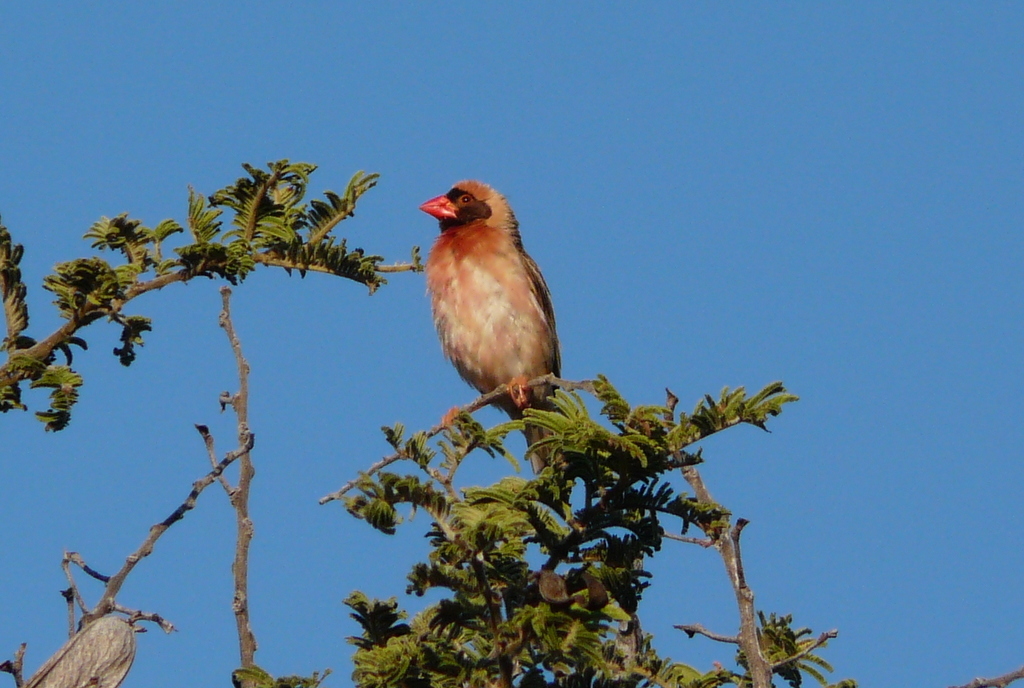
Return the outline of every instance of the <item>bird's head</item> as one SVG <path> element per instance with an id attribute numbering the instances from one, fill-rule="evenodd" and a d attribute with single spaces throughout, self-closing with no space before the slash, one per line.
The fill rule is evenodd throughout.
<path id="1" fill-rule="evenodd" d="M 421 210 L 438 219 L 442 230 L 478 222 L 513 233 L 517 233 L 518 224 L 506 199 L 499 193 L 488 185 L 478 181 L 466 180 L 456 183 L 446 194 L 430 199 L 420 206 Z"/>

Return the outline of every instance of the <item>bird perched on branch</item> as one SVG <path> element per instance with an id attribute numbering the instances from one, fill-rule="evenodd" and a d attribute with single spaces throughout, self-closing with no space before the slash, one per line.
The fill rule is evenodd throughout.
<path id="1" fill-rule="evenodd" d="M 514 419 L 521 419 L 525 408 L 552 410 L 550 385 L 531 388 L 524 386 L 528 380 L 550 373 L 560 376 L 560 353 L 550 292 L 534 260 L 524 251 L 517 221 L 505 197 L 482 182 L 468 180 L 456 183 L 449 192 L 423 203 L 419 208 L 439 220 L 441 233 L 431 249 L 426 264 L 426 277 L 435 324 L 445 356 L 452 362 L 462 378 L 483 394 L 508 383 L 510 393 L 494 403 Z M 531 464 L 538 474 L 546 464 L 545 451 L 530 451 Z M 528 426 L 524 432 L 529 446 L 546 435 L 542 429 Z"/>

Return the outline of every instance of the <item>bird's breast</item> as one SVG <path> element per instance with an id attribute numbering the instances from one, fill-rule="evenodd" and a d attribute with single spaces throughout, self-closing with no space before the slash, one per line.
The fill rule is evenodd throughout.
<path id="1" fill-rule="evenodd" d="M 426 268 L 427 284 L 431 299 L 434 319 L 445 355 L 452 361 L 461 376 L 480 391 L 486 392 L 520 375 L 530 378 L 550 372 L 554 355 L 553 331 L 539 303 L 521 253 L 505 232 L 482 225 L 468 225 L 450 229 L 439 236 L 428 257 Z"/>

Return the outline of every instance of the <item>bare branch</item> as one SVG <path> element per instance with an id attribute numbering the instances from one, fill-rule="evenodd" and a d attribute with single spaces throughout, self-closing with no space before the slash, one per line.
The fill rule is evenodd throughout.
<path id="1" fill-rule="evenodd" d="M 138 621 L 149 621 L 158 624 L 165 633 L 170 633 L 177 630 L 174 625 L 159 614 L 130 609 L 115 603 L 114 611 L 126 615 L 128 623 L 133 625 Z"/>
<path id="2" fill-rule="evenodd" d="M 710 631 L 700 624 L 688 624 L 686 625 L 675 625 L 674 628 L 681 630 L 687 634 L 691 638 L 699 634 L 719 642 L 734 644 L 740 644 L 740 639 L 736 636 L 727 636 Z"/>
<path id="3" fill-rule="evenodd" d="M 955 686 L 950 688 L 1003 688 L 1020 679 L 1024 678 L 1024 665 L 1016 670 L 1000 676 L 992 678 L 977 678 L 967 684 L 960 686 Z"/>
<path id="4" fill-rule="evenodd" d="M 92 611 L 84 614 L 82 620 L 83 625 L 106 615 L 115 610 L 115 599 L 128 575 L 141 560 L 152 553 L 155 543 L 171 525 L 182 519 L 187 512 L 194 508 L 199 495 L 232 463 L 243 453 L 251 449 L 255 438 L 250 434 L 239 448 L 229 453 L 208 473 L 202 478 L 194 482 L 192 489 L 182 504 L 177 507 L 167 518 L 151 527 L 149 534 L 137 550 L 127 557 L 124 565 L 115 575 L 109 578 L 102 597 Z"/>
<path id="5" fill-rule="evenodd" d="M 65 551 L 61 564 L 62 569 L 69 583 L 69 587 L 61 592 L 67 604 L 68 610 L 68 638 L 72 637 L 76 631 L 76 615 L 75 608 L 76 602 L 83 614 L 88 613 L 89 609 L 78 589 L 70 569 L 70 564 L 74 563 L 84 570 L 89 575 L 106 583 L 110 577 L 103 576 L 86 565 L 78 553 Z"/>
<path id="6" fill-rule="evenodd" d="M 662 537 L 673 540 L 686 543 L 698 545 L 704 548 L 712 547 L 715 544 L 713 539 L 707 538 L 696 538 L 674 534 L 663 529 L 662 532 Z"/>
<path id="7" fill-rule="evenodd" d="M 740 536 L 743 530 L 749 523 L 748 519 L 738 518 L 736 523 L 730 534 L 730 537 L 733 543 L 733 548 L 735 552 L 735 571 L 738 584 L 740 588 L 749 590 L 746 582 L 740 549 Z"/>
<path id="8" fill-rule="evenodd" d="M 13 660 L 6 660 L 0 664 L 0 672 L 11 673 L 14 679 L 16 688 L 20 688 L 24 685 L 23 673 L 23 661 L 25 652 L 27 647 L 27 643 L 22 643 L 16 651 Z"/>
<path id="9" fill-rule="evenodd" d="M 241 455 L 238 486 L 231 489 L 226 480 L 222 482 L 236 515 L 237 532 L 235 557 L 232 566 L 234 581 L 234 598 L 232 607 L 236 618 L 241 664 L 243 668 L 255 666 L 254 657 L 258 645 L 252 629 L 248 601 L 248 556 L 253 533 L 253 526 L 249 514 L 249 498 L 251 482 L 255 474 L 250 454 L 251 444 Z M 239 442 L 252 437 L 248 422 L 248 407 L 249 389 L 248 384 L 249 366 L 243 355 L 241 344 L 231 319 L 230 308 L 231 289 L 225 286 L 220 289 L 222 300 L 222 310 L 219 317 L 219 324 L 224 329 L 235 357 L 239 382 L 239 392 L 224 401 L 222 394 L 222 404 L 229 403 L 236 415 Z M 212 447 L 212 438 L 204 439 Z"/>
<path id="10" fill-rule="evenodd" d="M 740 627 L 737 641 L 747 658 L 754 688 L 771 688 L 772 667 L 762 653 L 759 641 L 753 592 L 746 583 L 739 546 L 739 540 L 743 529 L 749 522 L 745 519 L 738 519 L 731 531 L 711 535 L 715 540 L 715 546 L 722 559 L 734 591 L 740 615 Z M 695 466 L 684 466 L 682 470 L 684 477 L 693 490 L 699 502 L 711 505 L 717 505 L 703 481 Z"/>
<path id="11" fill-rule="evenodd" d="M 89 576 L 104 583 L 109 582 L 110 577 L 100 573 L 88 566 L 82 557 L 76 552 L 65 552 L 65 560 L 78 566 Z"/>
<path id="12" fill-rule="evenodd" d="M 60 591 L 67 605 L 68 637 L 74 636 L 76 621 L 75 602 L 75 586 L 74 585 L 64 590 Z M 65 571 L 66 574 L 70 576 L 70 571 Z"/>
<path id="13" fill-rule="evenodd" d="M 418 272 L 422 272 L 423 268 L 422 264 L 410 263 L 394 263 L 396 264 L 384 265 L 377 265 L 375 268 L 376 271 L 382 273 Z"/>
<path id="14" fill-rule="evenodd" d="M 209 459 L 212 467 L 216 467 L 217 463 L 215 448 L 215 441 L 207 426 L 196 423 L 195 427 L 203 439 L 207 450 Z M 229 497 L 234 489 L 222 474 L 217 477 L 218 480 Z"/>

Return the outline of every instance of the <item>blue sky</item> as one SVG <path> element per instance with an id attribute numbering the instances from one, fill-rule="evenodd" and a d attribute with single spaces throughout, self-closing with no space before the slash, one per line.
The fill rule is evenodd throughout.
<path id="1" fill-rule="evenodd" d="M 398 261 L 436 237 L 437 224 L 416 207 L 466 176 L 486 180 L 508 196 L 554 295 L 566 378 L 606 374 L 635 403 L 659 403 L 670 386 L 687 406 L 726 385 L 756 388 L 778 378 L 802 398 L 765 433 L 744 427 L 707 442 L 705 477 L 716 498 L 753 523 L 744 533 L 746 564 L 759 609 L 794 614 L 798 624 L 841 632 L 825 653 L 838 672 L 867 686 L 950 685 L 1020 666 L 1024 525 L 1020 517 L 1024 435 L 1018 413 L 1024 345 L 1024 196 L 1024 9 L 1013 3 L 554 4 L 243 3 L 9 3 L 0 10 L 0 216 L 25 249 L 33 336 L 44 336 L 59 322 L 40 281 L 55 263 L 89 253 L 80 237 L 97 218 L 127 212 L 151 225 L 168 216 L 184 221 L 188 185 L 206 194 L 235 180 L 242 164 L 287 158 L 317 163 L 311 191 L 340 190 L 357 168 L 383 174 L 341 232 L 353 244 Z M 431 426 L 447 408 L 475 397 L 440 355 L 420 275 L 398 275 L 372 298 L 356 284 L 315 275 L 303 280 L 263 269 L 234 292 L 235 321 L 252 367 L 252 424 L 257 435 L 252 594 L 259 663 L 278 675 L 334 667 L 329 685 L 348 685 L 351 623 L 340 601 L 352 590 L 403 598 L 405 572 L 425 551 L 423 518 L 389 539 L 318 500 L 387 452 L 379 425 Z M 28 672 L 60 645 L 66 631 L 59 560 L 65 548 L 110 573 L 182 499 L 207 462 L 193 423 L 208 423 L 226 451 L 234 426 L 218 413 L 217 394 L 236 385 L 232 358 L 217 324 L 218 283 L 198 281 L 141 298 L 129 311 L 154 318 L 154 329 L 130 370 L 109 354 L 119 333 L 100 323 L 85 332 L 92 348 L 74 362 L 87 381 L 71 427 L 54 436 L 27 414 L 0 416 L 0 657 L 28 641 Z M 119 600 L 168 616 L 181 632 L 144 635 L 127 686 L 167 686 L 224 684 L 237 662 L 228 580 L 234 522 L 223 495 L 211 489 L 134 573 Z M 736 613 L 720 563 L 712 552 L 671 545 L 652 564 L 657 578 L 641 612 L 661 651 L 703 669 L 732 658 L 729 648 L 673 631 L 672 624 L 698 622 L 731 633 Z M 482 481 L 508 469 L 481 457 Z"/>

